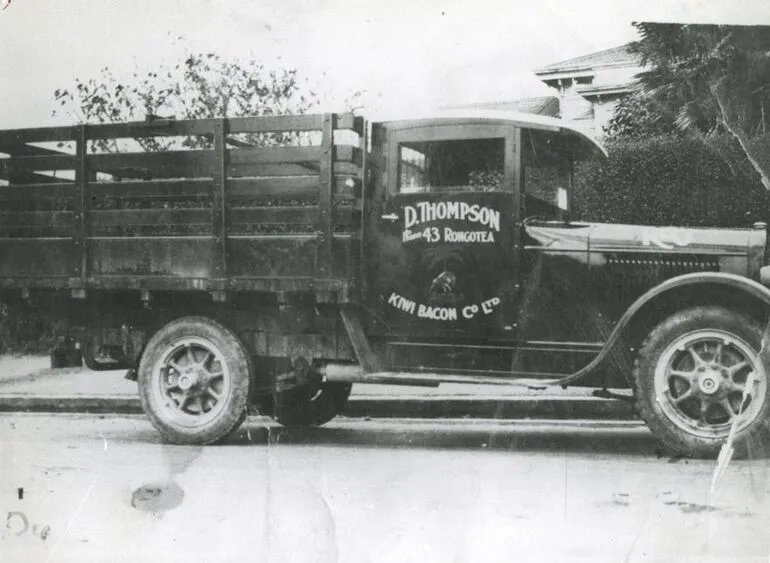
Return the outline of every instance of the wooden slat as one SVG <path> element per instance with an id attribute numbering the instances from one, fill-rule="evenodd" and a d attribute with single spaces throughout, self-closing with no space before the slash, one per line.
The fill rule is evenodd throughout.
<path id="1" fill-rule="evenodd" d="M 0 150 L 4 147 L 13 146 L 33 142 L 53 142 L 75 140 L 77 135 L 77 126 L 67 126 L 65 127 L 31 128 L 25 129 L 13 129 L 0 131 Z"/>
<path id="2" fill-rule="evenodd" d="M 74 182 L 66 183 L 57 182 L 59 183 L 33 184 L 14 184 L 6 186 L 0 186 L 0 201 L 23 201 L 47 199 L 65 199 L 74 196 L 75 192 L 75 186 Z"/>
<path id="3" fill-rule="evenodd" d="M 15 280 L 25 276 L 30 276 L 34 278 L 48 276 L 59 276 L 69 278 L 71 274 L 72 254 L 73 244 L 70 238 L 17 239 L 9 238 L 0 238 L 0 278 L 8 278 Z"/>
<path id="4" fill-rule="evenodd" d="M 228 166 L 228 177 L 279 177 L 302 176 L 309 176 L 318 175 L 318 164 L 316 163 L 315 167 L 296 164 L 274 164 L 240 165 L 236 167 Z"/>
<path id="5" fill-rule="evenodd" d="M 90 257 L 89 270 L 92 276 L 107 275 L 160 276 L 174 276 L 182 278 L 204 278 L 211 277 L 211 237 L 130 237 L 128 238 L 91 238 L 90 243 Z"/>
<path id="6" fill-rule="evenodd" d="M 344 175 L 360 177 L 362 173 L 361 167 L 356 164 L 349 162 L 334 162 L 333 169 L 334 175 Z"/>
<path id="7" fill-rule="evenodd" d="M 51 228 L 66 229 L 71 229 L 75 222 L 73 211 L 20 211 L 18 212 L 0 212 L 0 228 L 3 227 L 45 229 Z"/>
<path id="8" fill-rule="evenodd" d="M 160 119 L 149 121 L 140 121 L 112 124 L 89 124 L 89 138 L 96 139 L 138 138 L 157 136 L 200 136 L 213 134 L 215 119 L 166 120 Z M 323 116 L 318 114 L 305 115 L 259 116 L 252 117 L 230 118 L 227 122 L 230 133 L 265 133 L 321 130 Z M 17 129 L 0 131 L 0 148 L 21 143 L 74 140 L 77 135 L 77 126 Z M 349 114 L 340 114 L 340 128 L 358 130 L 362 120 Z"/>
<path id="9" fill-rule="evenodd" d="M 16 145 L 10 145 L 0 148 L 0 152 L 4 152 L 14 157 L 21 156 L 36 156 L 59 155 L 74 156 L 70 153 L 21 143 Z"/>
<path id="10" fill-rule="evenodd" d="M 61 178 L 57 178 L 47 175 L 27 172 L 10 174 L 10 172 L 4 172 L 0 171 L 0 179 L 8 180 L 11 184 L 20 185 L 47 184 L 56 184 L 64 182 L 75 183 Z"/>
<path id="11" fill-rule="evenodd" d="M 340 145 L 334 147 L 335 162 L 350 162 L 355 164 L 359 167 L 361 166 L 362 158 L 362 152 L 359 148 L 348 145 Z"/>
<path id="12" fill-rule="evenodd" d="M 240 165 L 261 164 L 280 164 L 314 162 L 318 160 L 321 156 L 321 147 L 313 146 L 308 147 L 265 147 L 250 149 L 233 149 L 227 150 L 230 168 L 233 169 Z"/>
<path id="13" fill-rule="evenodd" d="M 122 153 L 89 155 L 88 159 L 89 169 L 96 171 L 108 171 L 119 175 L 121 171 L 143 171 L 165 177 L 172 173 L 182 177 L 192 177 L 206 175 L 210 176 L 214 160 L 213 151 L 203 150 L 191 150 L 189 151 L 163 151 L 147 153 Z"/>
<path id="14" fill-rule="evenodd" d="M 117 226 L 122 227 L 173 224 L 210 224 L 212 213 L 210 209 L 193 209 L 138 209 L 116 210 L 92 210 L 89 214 L 89 223 L 91 227 L 102 227 Z"/>
<path id="15" fill-rule="evenodd" d="M 321 130 L 322 124 L 323 116 L 319 114 L 309 114 L 307 115 L 297 115 L 267 116 L 236 118 L 230 118 L 228 125 L 231 134 L 242 133 L 289 132 L 298 131 L 306 131 Z"/>
<path id="16" fill-rule="evenodd" d="M 27 172 L 45 170 L 71 170 L 75 168 L 76 161 L 74 156 L 62 154 L 63 155 L 50 155 L 30 156 L 16 157 L 0 159 L 0 175 L 14 174 L 20 172 Z"/>
<path id="17" fill-rule="evenodd" d="M 240 178 L 230 179 L 227 195 L 228 199 L 246 197 L 269 197 L 278 196 L 295 197 L 301 199 L 317 196 L 319 180 L 317 176 L 297 176 L 293 177 L 263 178 Z"/>
<path id="18" fill-rule="evenodd" d="M 349 113 L 338 114 L 337 117 L 336 129 L 352 130 L 363 136 L 365 121 L 362 117 Z"/>
<path id="19" fill-rule="evenodd" d="M 140 121 L 121 123 L 91 125 L 90 137 L 94 139 L 144 138 L 162 136 L 201 136 L 213 133 L 215 119 L 185 120 L 171 120 L 159 119 L 148 121 Z"/>
<path id="20" fill-rule="evenodd" d="M 92 126 L 91 137 L 97 139 L 126 138 L 138 138 L 156 136 L 201 136 L 213 134 L 217 119 L 166 120 L 163 119 L 114 124 L 101 124 Z M 259 116 L 227 119 L 227 126 L 231 134 L 246 133 L 262 133 L 321 130 L 321 115 L 307 115 L 283 116 Z"/>
<path id="21" fill-rule="evenodd" d="M 296 207 L 284 207 L 270 206 L 268 207 L 236 208 L 230 208 L 230 224 L 314 224 L 318 214 L 318 206 Z"/>
<path id="22" fill-rule="evenodd" d="M 182 277 L 159 274 L 150 276 L 130 274 L 93 275 L 87 280 L 86 289 L 111 290 L 187 291 L 208 291 L 221 284 L 221 280 L 212 280 L 205 277 Z M 308 276 L 288 276 L 286 277 L 254 277 L 232 278 L 228 280 L 228 290 L 234 291 L 274 293 L 303 292 L 327 292 L 339 303 L 348 301 L 345 296 L 349 293 L 350 282 L 346 280 L 318 280 Z M 14 277 L 4 275 L 2 265 L 0 263 L 0 288 L 51 288 L 65 289 L 70 287 L 71 281 L 67 274 L 48 273 L 22 274 L 15 273 Z M 63 256 L 62 252 L 49 245 L 54 257 Z"/>
<path id="23" fill-rule="evenodd" d="M 207 178 L 195 178 L 197 179 L 146 181 L 97 182 L 91 184 L 91 196 L 97 199 L 112 198 L 137 198 L 141 199 L 158 198 L 197 197 L 210 196 L 211 192 L 212 180 Z"/>

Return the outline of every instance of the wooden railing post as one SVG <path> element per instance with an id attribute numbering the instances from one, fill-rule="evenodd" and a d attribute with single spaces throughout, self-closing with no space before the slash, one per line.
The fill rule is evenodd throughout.
<path id="1" fill-rule="evenodd" d="M 226 203 L 227 181 L 227 152 L 226 147 L 227 119 L 217 119 L 214 123 L 214 151 L 215 159 L 213 179 L 212 208 L 212 232 L 213 238 L 212 261 L 212 277 L 223 279 L 227 276 L 227 214 Z M 217 289 L 225 289 L 221 287 Z"/>
<path id="2" fill-rule="evenodd" d="M 73 255 L 73 272 L 79 288 L 85 288 L 88 275 L 88 224 L 89 194 L 89 176 L 87 160 L 87 144 L 88 138 L 86 125 L 82 124 L 77 128 L 76 149 L 76 159 L 75 180 L 77 188 L 73 205 L 74 230 L 73 237 L 74 250 Z"/>
<path id="3" fill-rule="evenodd" d="M 332 260 L 333 262 L 332 193 L 333 164 L 334 156 L 334 139 L 335 115 L 326 113 L 323 117 L 321 146 L 322 150 L 319 179 L 319 211 L 316 229 L 317 241 L 316 264 L 316 274 L 318 278 L 329 278 L 333 276 Z"/>

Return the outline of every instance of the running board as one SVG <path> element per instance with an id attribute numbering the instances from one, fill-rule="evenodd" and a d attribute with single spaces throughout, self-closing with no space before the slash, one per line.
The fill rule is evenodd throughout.
<path id="1" fill-rule="evenodd" d="M 380 371 L 367 373 L 357 364 L 346 364 L 330 363 L 318 368 L 325 382 L 362 383 L 437 387 L 442 383 L 465 384 L 477 384 L 524 387 L 532 389 L 542 389 L 557 384 L 561 378 L 553 378 L 547 379 L 518 377 L 510 375 L 502 376 L 469 375 L 423 372 Z"/>

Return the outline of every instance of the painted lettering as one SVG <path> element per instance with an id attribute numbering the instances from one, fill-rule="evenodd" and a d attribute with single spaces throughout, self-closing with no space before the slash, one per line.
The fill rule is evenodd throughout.
<path id="1" fill-rule="evenodd" d="M 464 221 L 480 224 L 494 231 L 500 232 L 500 212 L 485 206 L 454 201 L 456 202 L 417 202 L 414 206 L 410 205 L 404 206 L 404 228 L 408 229 L 418 224 L 446 220 Z"/>
<path id="2" fill-rule="evenodd" d="M 485 301 L 481 303 L 483 314 L 487 315 L 491 314 L 496 306 L 500 305 L 500 300 L 497 296 L 492 298 Z"/>
<path id="3" fill-rule="evenodd" d="M 453 308 L 433 307 L 421 304 L 418 309 L 417 316 L 421 318 L 425 318 L 433 320 L 450 321 L 457 320 L 457 310 Z"/>
<path id="4" fill-rule="evenodd" d="M 400 310 L 410 314 L 414 314 L 416 306 L 415 302 L 407 299 L 397 294 L 392 293 L 388 299 L 388 304 Z"/>
<path id="5" fill-rule="evenodd" d="M 490 231 L 456 231 L 450 228 L 444 228 L 444 241 L 447 242 L 474 243 L 495 243 L 494 233 Z"/>
<path id="6" fill-rule="evenodd" d="M 474 304 L 475 305 L 470 305 L 463 307 L 462 313 L 464 318 L 471 319 L 477 314 L 479 310 L 478 306 Z"/>

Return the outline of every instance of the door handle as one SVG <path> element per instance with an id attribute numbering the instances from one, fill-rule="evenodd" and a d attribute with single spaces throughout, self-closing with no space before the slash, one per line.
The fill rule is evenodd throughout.
<path id="1" fill-rule="evenodd" d="M 381 216 L 381 220 L 393 222 L 400 220 L 398 214 L 394 213 L 389 213 L 391 214 L 386 214 Z"/>

